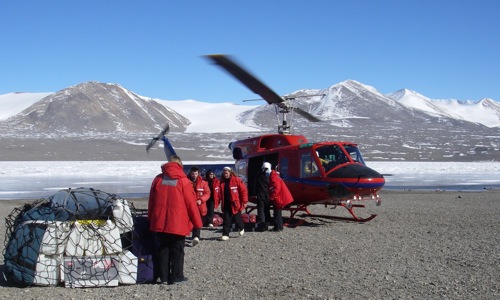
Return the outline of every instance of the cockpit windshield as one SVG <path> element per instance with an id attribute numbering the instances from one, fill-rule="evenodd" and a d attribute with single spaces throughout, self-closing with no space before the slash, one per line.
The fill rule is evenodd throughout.
<path id="1" fill-rule="evenodd" d="M 365 163 L 359 150 L 355 145 L 346 145 L 342 146 L 337 144 L 332 144 L 330 145 L 326 145 L 316 148 L 316 154 L 318 157 L 320 162 L 326 173 L 337 166 L 343 164 L 347 162 L 356 162 L 360 163 L 365 164 Z"/>
<path id="2" fill-rule="evenodd" d="M 350 155 L 351 159 L 355 162 L 362 163 L 360 164 L 366 165 L 360 151 L 358 147 L 353 145 L 345 145 L 344 148 L 346 152 Z"/>

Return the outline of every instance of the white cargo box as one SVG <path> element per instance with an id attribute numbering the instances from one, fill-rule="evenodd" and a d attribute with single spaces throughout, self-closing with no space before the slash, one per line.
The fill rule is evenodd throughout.
<path id="1" fill-rule="evenodd" d="M 123 252 L 119 227 L 113 222 L 109 220 L 79 220 L 74 223 L 66 240 L 65 249 L 65 255 L 68 256 L 86 257 L 91 256 L 100 256 L 104 255 L 117 254 Z"/>
<path id="2" fill-rule="evenodd" d="M 111 286 L 118 286 L 119 280 L 117 269 L 115 263 L 119 258 L 116 256 L 89 256 L 87 257 L 64 257 L 63 262 L 63 270 L 65 286 L 74 288 L 77 287 L 88 287 Z"/>
<path id="3" fill-rule="evenodd" d="M 61 265 L 62 255 L 55 255 L 51 256 L 45 255 L 40 253 L 37 260 L 35 276 L 34 279 L 33 284 L 37 285 L 48 286 L 54 286 L 58 285 L 61 281 Z"/>
<path id="4" fill-rule="evenodd" d="M 55 255 L 62 254 L 65 249 L 68 236 L 71 230 L 71 226 L 69 222 L 53 221 L 51 222 L 46 222 L 47 228 L 44 234 L 42 242 L 40 248 L 40 252 L 46 255 Z"/>
<path id="5" fill-rule="evenodd" d="M 118 259 L 115 262 L 118 271 L 119 279 L 119 283 L 124 284 L 136 284 L 137 282 L 138 263 L 138 259 L 131 251 L 126 251 L 117 255 Z"/>

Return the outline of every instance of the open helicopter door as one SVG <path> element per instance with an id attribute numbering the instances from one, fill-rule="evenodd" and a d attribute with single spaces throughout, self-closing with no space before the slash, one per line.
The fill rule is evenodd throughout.
<path id="1" fill-rule="evenodd" d="M 278 161 L 278 153 L 261 156 L 249 158 L 248 163 L 247 176 L 248 180 L 247 184 L 249 196 L 255 196 L 254 191 L 255 179 L 257 174 L 261 169 L 264 162 L 268 162 L 272 164 L 273 170 L 276 166 Z"/>

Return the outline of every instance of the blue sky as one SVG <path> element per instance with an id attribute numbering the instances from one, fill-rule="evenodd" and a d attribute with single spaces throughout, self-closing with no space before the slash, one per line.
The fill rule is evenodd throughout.
<path id="1" fill-rule="evenodd" d="M 30 0 L 20 1 L 0 0 L 0 94 L 12 92 L 54 92 L 85 81 L 117 83 L 141 95 L 168 100 L 192 99 L 210 102 L 235 102 L 258 97 L 219 68 L 202 58 L 203 54 L 220 53 L 229 54 L 279 94 L 285 94 L 301 89 L 323 89 L 348 79 L 353 79 L 387 93 L 404 88 L 411 89 L 433 99 L 452 98 L 463 100 L 479 100 L 485 97 L 500 101 L 500 36 L 499 32 L 500 0 L 444 0 L 340 1 L 326 0 L 296 1 L 292 0 L 210 1 L 56 1 Z"/>

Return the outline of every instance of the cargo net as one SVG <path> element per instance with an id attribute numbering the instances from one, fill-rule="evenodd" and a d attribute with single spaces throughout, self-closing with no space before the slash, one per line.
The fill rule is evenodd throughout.
<path id="1" fill-rule="evenodd" d="M 152 241 L 152 237 L 145 237 L 149 232 L 147 221 L 147 210 L 137 210 L 124 199 L 112 194 L 87 188 L 61 190 L 47 199 L 41 199 L 13 210 L 6 219 L 6 232 L 4 246 L 4 277 L 8 283 L 23 286 L 37 285 L 48 286 L 63 285 L 67 287 L 83 287 L 116 286 L 120 284 L 134 284 L 148 281 L 139 276 L 139 261 L 144 259 L 146 252 L 151 255 L 153 250 L 147 250 L 140 243 L 142 237 Z M 135 227 L 141 227 L 141 233 Z"/>

